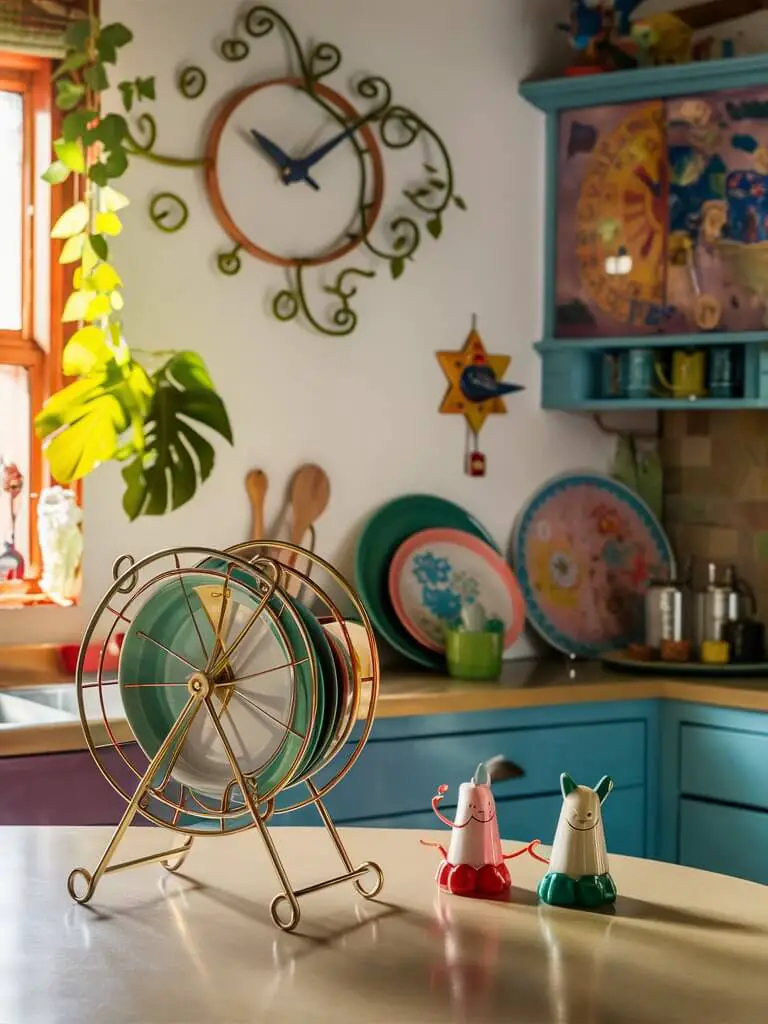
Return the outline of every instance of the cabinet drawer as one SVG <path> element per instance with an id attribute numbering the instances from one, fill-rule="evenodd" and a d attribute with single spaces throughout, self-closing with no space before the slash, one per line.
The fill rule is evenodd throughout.
<path id="1" fill-rule="evenodd" d="M 558 794 L 548 796 L 501 800 L 496 802 L 500 831 L 503 838 L 526 841 L 539 837 L 546 846 L 552 844 L 563 798 Z M 624 790 L 614 789 L 604 807 L 604 818 L 609 852 L 640 857 L 645 854 L 645 792 L 643 786 Z M 436 818 L 430 810 L 410 814 L 386 816 L 360 821 L 359 825 L 367 827 L 406 828 L 421 830 L 444 830 L 447 839 L 450 833 Z M 446 817 L 453 817 L 454 808 L 444 810 Z"/>
<path id="2" fill-rule="evenodd" d="M 768 813 L 686 799 L 681 799 L 680 804 L 680 864 L 742 878 L 768 885 Z"/>
<path id="3" fill-rule="evenodd" d="M 768 809 L 768 788 L 766 784 L 766 767 L 768 763 L 768 735 L 737 730 L 689 724 L 683 724 L 681 728 L 680 791 L 683 795 L 698 796 L 729 803 L 742 804 Z"/>
<path id="4" fill-rule="evenodd" d="M 470 779 L 479 762 L 501 755 L 520 766 L 525 773 L 522 777 L 494 784 L 495 799 L 558 793 L 560 772 L 567 771 L 580 784 L 595 785 L 603 774 L 610 774 L 619 786 L 643 785 L 645 780 L 645 727 L 642 721 L 633 721 L 509 730 L 369 742 L 355 766 L 328 796 L 327 805 L 333 816 L 340 822 L 427 810 L 439 784 L 448 784 L 445 805 L 455 802 L 457 786 Z"/>

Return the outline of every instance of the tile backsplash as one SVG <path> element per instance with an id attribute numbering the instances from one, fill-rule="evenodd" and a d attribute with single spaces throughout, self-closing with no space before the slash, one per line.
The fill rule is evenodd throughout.
<path id="1" fill-rule="evenodd" d="M 696 581 L 700 582 L 707 561 L 736 565 L 739 574 L 755 589 L 759 610 L 764 616 L 768 609 L 768 411 L 707 412 L 686 410 L 666 413 L 663 422 L 661 452 L 664 469 L 664 521 L 681 567 L 692 556 L 697 562 Z"/>

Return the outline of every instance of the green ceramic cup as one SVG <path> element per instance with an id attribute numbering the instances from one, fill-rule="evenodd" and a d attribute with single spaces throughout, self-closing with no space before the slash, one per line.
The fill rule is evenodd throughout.
<path id="1" fill-rule="evenodd" d="M 504 644 L 503 635 L 497 632 L 473 632 L 458 630 L 447 630 L 445 636 L 445 653 L 448 670 L 451 677 L 464 680 L 497 680 L 501 673 Z"/>

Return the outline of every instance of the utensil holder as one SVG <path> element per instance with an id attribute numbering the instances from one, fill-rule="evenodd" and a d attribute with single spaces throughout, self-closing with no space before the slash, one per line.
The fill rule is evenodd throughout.
<path id="1" fill-rule="evenodd" d="M 452 629 L 445 632 L 445 652 L 448 671 L 451 677 L 464 680 L 493 681 L 500 677 L 503 661 L 504 642 L 502 634 L 490 631 L 476 632 Z"/>
<path id="2" fill-rule="evenodd" d="M 369 860 L 355 868 L 322 799 L 346 776 L 365 746 L 373 724 L 379 688 L 379 663 L 373 631 L 364 607 L 343 577 L 326 561 L 300 547 L 272 540 L 242 544 L 225 551 L 199 547 L 176 547 L 138 560 L 124 554 L 113 566 L 113 582 L 85 630 L 75 672 L 80 717 L 88 749 L 105 779 L 128 805 L 96 869 L 74 868 L 66 883 L 71 898 L 82 905 L 90 901 L 104 874 L 157 862 L 172 873 L 182 866 L 197 835 L 222 835 L 254 829 L 259 831 L 282 888 L 269 905 L 273 923 L 286 932 L 295 929 L 301 917 L 301 897 L 349 881 L 363 898 L 373 899 L 383 887 L 381 867 Z M 183 705 L 153 757 L 144 753 L 137 742 L 116 737 L 125 728 L 120 707 L 111 698 L 120 680 L 105 677 L 105 657 L 117 630 L 124 631 L 154 588 L 178 580 L 206 662 L 197 666 L 186 662 L 187 683 L 137 682 L 137 687 L 178 686 Z M 284 643 L 286 664 L 264 671 L 288 670 L 292 685 L 291 707 L 295 707 L 299 682 L 295 666 L 307 663 L 311 684 L 310 712 L 304 735 L 291 728 L 296 719 L 284 722 L 265 711 L 293 740 L 294 758 L 270 789 L 259 791 L 258 770 L 244 771 L 228 735 L 227 700 L 239 681 L 232 667 L 235 650 L 252 629 L 276 624 Z M 320 609 L 316 618 L 336 623 L 348 656 L 349 684 L 343 720 L 321 760 L 301 775 L 299 769 L 317 724 L 320 675 L 312 641 L 286 594 L 290 582 L 307 589 Z M 337 876 L 297 889 L 292 886 L 269 827 L 271 817 L 314 804 L 344 869 Z M 231 780 L 220 798 L 193 790 L 173 777 L 174 767 L 184 749 L 195 716 L 207 717 L 231 767 Z M 118 848 L 136 814 L 172 833 L 171 848 L 146 856 L 114 863 Z M 370 647 L 369 668 L 363 674 L 342 614 L 321 585 L 288 563 L 307 559 L 354 608 L 354 618 L 364 627 Z M 219 624 L 212 623 L 215 639 L 209 651 L 197 626 L 184 578 L 208 577 L 220 601 Z M 230 644 L 221 636 L 234 585 L 250 594 L 255 610 Z M 96 635 L 102 648 L 95 682 L 85 674 L 85 659 Z M 295 650 L 279 620 L 292 617 L 305 643 L 304 655 Z M 153 641 L 179 663 L 186 659 Z M 348 740 L 354 726 L 362 724 L 357 741 Z"/>

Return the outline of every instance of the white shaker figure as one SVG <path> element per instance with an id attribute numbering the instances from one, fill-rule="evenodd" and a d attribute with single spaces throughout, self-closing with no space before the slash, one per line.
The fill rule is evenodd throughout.
<path id="1" fill-rule="evenodd" d="M 448 787 L 441 785 L 432 801 L 433 809 L 439 820 L 452 829 L 448 850 L 438 844 L 422 843 L 426 845 L 437 846 L 443 857 L 437 873 L 437 881 L 440 888 L 453 894 L 480 898 L 503 897 L 511 888 L 511 879 L 505 861 L 528 852 L 537 859 L 542 860 L 531 848 L 541 841 L 535 840 L 514 854 L 504 855 L 502 850 L 494 799 L 491 790 L 489 773 L 486 765 L 482 762 L 477 768 L 471 782 L 461 783 L 459 790 L 455 821 L 451 821 L 440 812 L 438 805 L 443 800 Z"/>
<path id="2" fill-rule="evenodd" d="M 547 873 L 540 881 L 536 891 L 543 902 L 554 905 L 594 907 L 614 902 L 618 893 L 610 873 L 601 810 L 601 806 L 613 788 L 613 780 L 605 775 L 593 789 L 575 783 L 569 775 L 563 773 L 560 778 L 563 801 Z"/>

